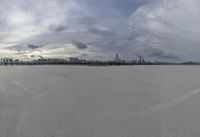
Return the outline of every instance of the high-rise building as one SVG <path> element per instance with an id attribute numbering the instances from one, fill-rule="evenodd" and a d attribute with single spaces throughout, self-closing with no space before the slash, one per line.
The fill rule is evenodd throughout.
<path id="1" fill-rule="evenodd" d="M 119 57 L 117 52 L 115 59 L 115 62 L 119 62 Z"/>

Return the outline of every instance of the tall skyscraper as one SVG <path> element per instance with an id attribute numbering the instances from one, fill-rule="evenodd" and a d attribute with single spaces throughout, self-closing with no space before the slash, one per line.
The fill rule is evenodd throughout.
<path id="1" fill-rule="evenodd" d="M 119 57 L 117 52 L 115 59 L 115 62 L 119 62 Z"/>

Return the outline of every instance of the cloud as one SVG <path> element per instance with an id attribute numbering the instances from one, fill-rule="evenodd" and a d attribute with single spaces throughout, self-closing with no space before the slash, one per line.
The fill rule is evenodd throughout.
<path id="1" fill-rule="evenodd" d="M 180 59 L 180 56 L 171 51 L 169 51 L 162 49 L 149 47 L 146 49 L 145 48 L 145 53 L 148 55 L 146 56 L 153 57 L 164 59 L 170 59 L 171 60 L 172 59 L 176 59 L 174 60 L 179 59 Z"/>
<path id="2" fill-rule="evenodd" d="M 72 41 L 72 45 L 73 44 L 79 49 L 84 49 L 88 48 L 87 44 L 83 43 L 84 42 L 77 41 L 73 40 L 75 41 Z"/>
<path id="3" fill-rule="evenodd" d="M 32 49 L 37 49 L 43 47 L 39 45 L 30 44 L 26 46 L 29 48 Z"/>
<path id="4" fill-rule="evenodd" d="M 23 45 L 13 45 L 8 47 L 7 48 L 7 49 L 12 50 L 23 50 L 27 48 Z"/>
<path id="5" fill-rule="evenodd" d="M 83 17 L 78 21 L 82 24 L 90 27 L 96 24 L 97 22 L 95 18 L 89 17 Z"/>
<path id="6" fill-rule="evenodd" d="M 103 36 L 108 35 L 114 35 L 114 33 L 110 30 L 106 28 L 102 28 L 98 27 L 100 28 L 96 27 L 90 27 L 92 28 L 88 28 L 88 31 L 94 34 L 99 35 L 105 35 Z"/>
<path id="7" fill-rule="evenodd" d="M 66 26 L 62 25 L 50 25 L 48 28 L 49 31 L 57 32 L 61 32 L 66 30 L 68 28 Z"/>
<path id="8" fill-rule="evenodd" d="M 196 60 L 199 56 L 196 51 L 199 51 L 198 45 L 199 41 L 198 36 L 200 33 L 200 29 L 198 29 L 200 26 L 198 22 L 200 22 L 200 12 L 199 8 L 200 6 L 200 2 L 197 0 L 190 1 L 186 0 L 166 0 L 162 1 L 158 0 L 141 6 L 129 17 L 129 22 L 132 28 L 133 33 L 138 34 L 132 38 L 140 45 L 147 45 L 153 47 L 157 47 L 164 50 L 169 51 L 174 51 L 185 59 Z M 168 55 L 163 56 L 167 58 L 175 58 L 177 57 L 172 55 L 174 54 L 170 52 L 168 57 Z M 162 53 L 160 51 L 155 54 Z M 192 53 L 194 55 L 188 55 Z"/>

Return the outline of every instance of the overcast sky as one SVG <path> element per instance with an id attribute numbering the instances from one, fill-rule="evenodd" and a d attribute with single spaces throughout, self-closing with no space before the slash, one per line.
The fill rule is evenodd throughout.
<path id="1" fill-rule="evenodd" d="M 143 56 L 148 59 L 154 60 L 173 61 L 200 61 L 200 0 L 0 0 L 0 57 L 32 58 L 36 58 L 41 56 L 46 57 L 76 57 L 102 59 L 110 59 L 114 58 L 115 54 L 119 53 L 120 57 L 126 59 L 133 59 L 139 56 Z"/>

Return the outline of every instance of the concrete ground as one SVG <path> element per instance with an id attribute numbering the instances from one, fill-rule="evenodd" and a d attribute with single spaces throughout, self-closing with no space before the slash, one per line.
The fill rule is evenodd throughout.
<path id="1" fill-rule="evenodd" d="M 199 137 L 200 133 L 200 66 L 123 66 L 101 67 L 71 66 L 0 66 L 0 137 Z"/>

